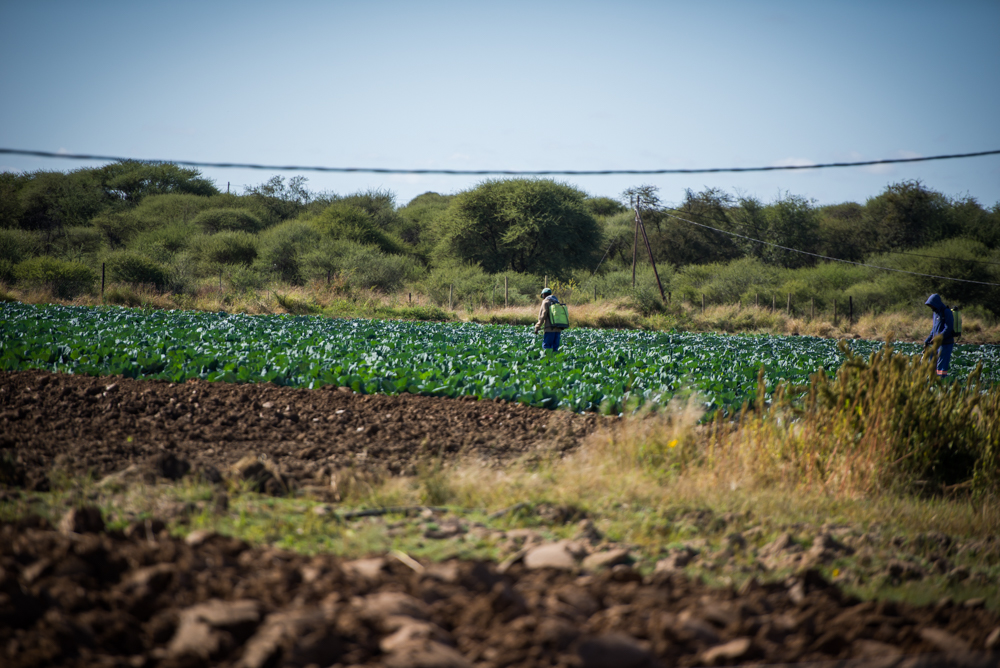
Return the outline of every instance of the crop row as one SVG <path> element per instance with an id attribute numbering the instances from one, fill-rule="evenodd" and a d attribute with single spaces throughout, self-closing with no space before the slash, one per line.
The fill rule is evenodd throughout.
<path id="1" fill-rule="evenodd" d="M 602 410 L 614 412 L 649 402 L 661 404 L 676 396 L 697 393 L 709 408 L 739 405 L 756 394 L 758 370 L 763 366 L 768 389 L 780 381 L 803 383 L 821 367 L 833 373 L 844 360 L 835 341 L 816 338 L 573 329 L 564 333 L 560 354 L 546 357 L 530 328 L 491 325 L 332 319 L 296 316 L 252 316 L 239 314 L 27 305 L 11 302 L 0 306 L 0 369 L 40 368 L 69 373 L 163 379 L 179 382 L 192 378 L 229 382 L 268 382 L 296 387 L 345 386 L 362 393 L 408 393 L 453 397 L 468 395 L 578 411 Z M 952 369 L 961 378 L 982 360 L 986 382 L 1000 382 L 1000 346 L 956 346 Z M 860 340 L 851 342 L 854 352 L 866 355 L 882 344 Z M 920 346 L 898 343 L 897 350 L 917 354 Z"/>

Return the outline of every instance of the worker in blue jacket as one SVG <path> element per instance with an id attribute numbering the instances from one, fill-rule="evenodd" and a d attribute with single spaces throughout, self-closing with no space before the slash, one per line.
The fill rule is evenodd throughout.
<path id="1" fill-rule="evenodd" d="M 925 347 L 929 346 L 937 335 L 942 335 L 942 342 L 938 351 L 937 364 L 937 376 L 947 376 L 955 340 L 954 319 L 952 311 L 943 301 L 938 293 L 930 295 L 925 304 L 933 310 L 933 321 L 931 333 L 925 340 Z"/>

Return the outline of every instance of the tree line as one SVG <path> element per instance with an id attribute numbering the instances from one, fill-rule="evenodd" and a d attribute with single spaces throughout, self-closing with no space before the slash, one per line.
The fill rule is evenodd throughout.
<path id="1" fill-rule="evenodd" d="M 390 191 L 372 190 L 344 195 L 309 191 L 304 177 L 276 177 L 238 193 L 224 193 L 196 170 L 169 164 L 125 161 L 67 172 L 0 172 L 0 281 L 10 285 L 49 284 L 61 298 L 93 289 L 99 267 L 106 266 L 113 281 L 151 285 L 162 291 L 190 292 L 223 273 L 233 290 L 258 290 L 275 281 L 296 285 L 335 276 L 355 286 L 392 292 L 410 285 L 442 301 L 444 285 L 460 300 L 485 302 L 488 291 L 495 298 L 498 276 L 503 275 L 516 303 L 530 301 L 543 278 L 610 297 L 628 295 L 645 310 L 654 309 L 648 266 L 641 265 L 639 285 L 630 285 L 635 218 L 626 197 L 592 196 L 569 184 L 549 179 L 489 179 L 468 190 L 446 195 L 428 192 L 401 206 Z M 736 301 L 760 294 L 797 294 L 822 301 L 835 291 L 854 287 L 865 307 L 888 308 L 931 290 L 996 314 L 1000 309 L 1000 291 L 982 283 L 1000 283 L 1000 233 L 1000 203 L 988 209 L 971 197 L 950 198 L 915 180 L 892 184 L 862 204 L 851 202 L 821 206 L 803 196 L 786 193 L 770 202 L 713 188 L 686 191 L 683 202 L 668 208 L 647 185 L 640 209 L 653 255 L 670 290 L 683 299 L 707 294 L 710 300 Z M 903 274 L 896 276 L 852 265 L 833 266 L 825 257 L 971 281 L 960 283 Z"/>

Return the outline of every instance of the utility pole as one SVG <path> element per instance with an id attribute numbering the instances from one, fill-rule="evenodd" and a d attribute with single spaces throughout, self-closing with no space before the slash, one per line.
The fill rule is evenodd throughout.
<path id="1" fill-rule="evenodd" d="M 630 197 L 630 203 L 633 205 L 633 209 L 636 211 L 635 224 L 633 246 L 632 271 L 632 287 L 635 288 L 636 276 L 637 248 L 639 231 L 640 217 L 639 219 L 638 209 L 635 203 L 634 203 Z"/>
<path id="2" fill-rule="evenodd" d="M 634 211 L 635 211 L 636 228 L 637 234 L 640 229 L 654 273 L 663 303 L 667 305 L 667 300 L 660 280 L 651 248 L 645 228 L 642 222 L 640 213 L 641 199 L 637 194 L 635 201 Z M 635 284 L 635 263 L 636 245 L 634 242 L 633 253 L 633 288 Z"/>

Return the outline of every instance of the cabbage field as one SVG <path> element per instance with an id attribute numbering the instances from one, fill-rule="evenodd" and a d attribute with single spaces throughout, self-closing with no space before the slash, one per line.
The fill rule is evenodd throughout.
<path id="1" fill-rule="evenodd" d="M 758 371 L 763 365 L 768 389 L 780 381 L 806 383 L 809 375 L 822 367 L 832 374 L 844 360 L 836 341 L 820 338 L 579 329 L 566 331 L 559 354 L 546 357 L 530 328 L 460 323 L 423 323 L 294 316 L 253 316 L 240 314 L 10 304 L 0 304 L 0 369 L 45 369 L 69 373 L 163 379 L 180 382 L 193 378 L 227 382 L 266 382 L 297 387 L 344 386 L 361 393 L 412 394 L 506 400 L 544 407 L 619 413 L 632 407 L 696 393 L 709 409 L 738 406 L 756 393 Z M 986 383 L 1000 383 L 1000 346 L 957 345 L 952 360 L 952 377 L 961 380 L 981 361 Z M 849 343 L 854 352 L 865 356 L 883 344 L 855 339 Z M 900 343 L 894 347 L 903 353 L 920 354 L 920 345 Z"/>

